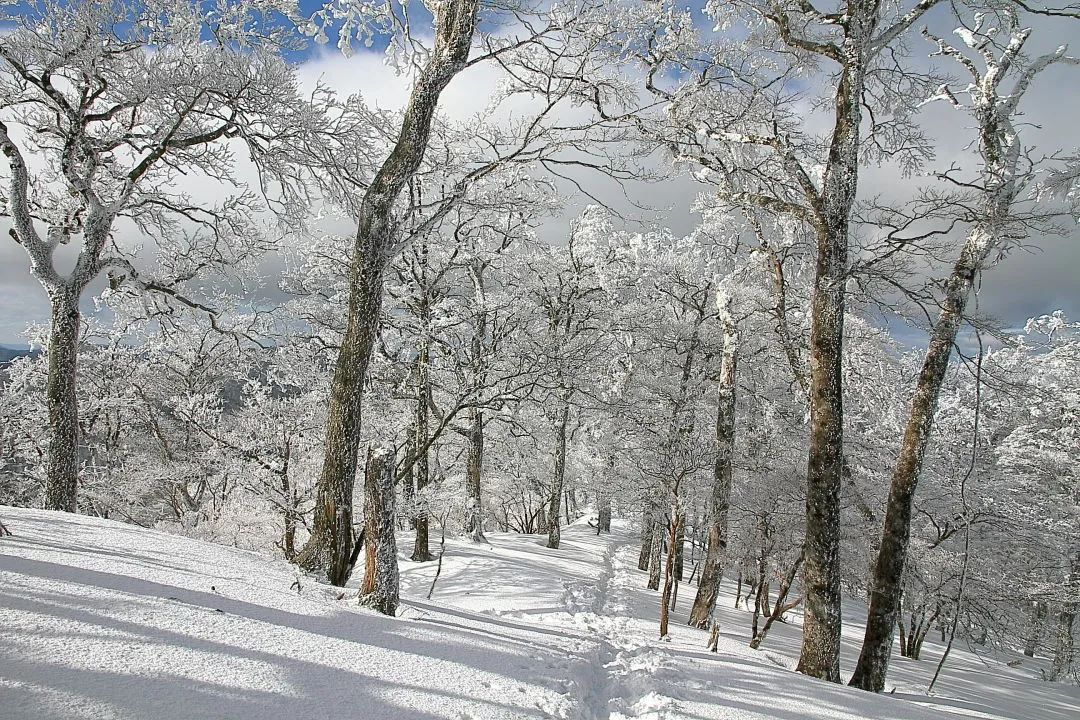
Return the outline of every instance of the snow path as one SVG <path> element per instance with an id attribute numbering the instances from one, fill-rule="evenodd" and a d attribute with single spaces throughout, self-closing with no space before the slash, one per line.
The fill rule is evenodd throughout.
<path id="1" fill-rule="evenodd" d="M 0 720 L 255 718 L 420 720 L 920 720 L 979 717 L 1007 720 L 1072 720 L 1080 715 L 1080 689 L 1037 681 L 1038 663 L 1008 668 L 1004 658 L 976 657 L 961 647 L 949 659 L 940 696 L 928 698 L 921 691 L 935 660 L 894 662 L 897 696 L 876 696 L 790 673 L 798 647 L 798 616 L 772 630 L 764 653 L 746 647 L 747 613 L 732 609 L 731 587 L 723 590 L 717 612 L 722 628 L 719 654 L 704 652 L 705 633 L 684 625 L 695 587 L 682 585 L 667 640 L 658 640 L 659 593 L 645 590 L 645 574 L 636 568 L 636 534 L 623 523 L 601 537 L 584 524 L 566 527 L 560 550 L 547 550 L 544 537 L 489 533 L 489 544 L 449 539 L 443 569 L 431 600 L 426 599 L 436 564 L 402 561 L 403 604 L 398 618 L 386 618 L 357 607 L 355 587 L 342 590 L 312 583 L 286 564 L 241 551 L 89 517 L 0 507 L 0 516 L 16 536 L 0 539 Z M 855 623 L 845 627 L 845 643 L 861 633 Z M 853 650 L 845 645 L 845 663 L 853 660 Z"/>

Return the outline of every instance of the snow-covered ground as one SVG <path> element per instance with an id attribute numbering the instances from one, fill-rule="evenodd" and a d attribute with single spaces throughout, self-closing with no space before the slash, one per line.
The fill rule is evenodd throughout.
<path id="1" fill-rule="evenodd" d="M 443 569 L 431 600 L 425 600 L 436 565 L 402 562 L 403 602 L 396 620 L 357 607 L 355 587 L 342 591 L 312 583 L 288 565 L 249 553 L 95 518 L 1 507 L 0 516 L 15 536 L 0 539 L 0 718 L 367 718 L 378 719 L 564 718 L 574 720 L 639 718 L 926 719 L 947 717 L 1070 720 L 1080 717 L 1080 692 L 1075 686 L 1043 683 L 1032 660 L 1009 668 L 1006 659 L 955 648 L 932 698 L 923 693 L 941 648 L 929 643 L 920 662 L 895 659 L 889 683 L 895 694 L 878 696 L 812 680 L 790 671 L 799 646 L 797 623 L 773 627 L 762 652 L 747 648 L 748 615 L 732 609 L 733 595 L 722 596 L 720 653 L 705 652 L 705 633 L 683 626 L 694 588 L 683 586 L 668 641 L 657 640 L 658 595 L 644 589 L 645 575 L 637 570 L 633 534 L 626 526 L 599 538 L 584 524 L 565 529 L 560 551 L 547 550 L 541 537 L 489 534 L 489 545 L 449 539 Z M 855 658 L 861 628 L 851 621 L 845 629 L 845 673 Z"/>

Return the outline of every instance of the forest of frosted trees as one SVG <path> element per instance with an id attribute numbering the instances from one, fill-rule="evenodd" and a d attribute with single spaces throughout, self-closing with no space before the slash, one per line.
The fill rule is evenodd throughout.
<path id="1" fill-rule="evenodd" d="M 1080 324 L 1054 308 L 1014 329 L 978 310 L 981 274 L 1050 235 L 1068 233 L 1080 217 L 1080 159 L 1070 137 L 1051 145 L 1025 113 L 1027 93 L 1049 79 L 1075 89 L 1078 59 L 1039 34 L 1080 17 L 1078 9 L 1019 1 L 738 0 L 685 7 L 665 0 L 335 1 L 322 5 L 275 0 L 37 0 L 5 7 L 0 45 L 0 196 L 8 243 L 18 244 L 52 314 L 27 332 L 36 351 L 0 367 L 0 503 L 104 516 L 281 557 L 334 586 L 358 579 L 361 603 L 393 616 L 398 602 L 398 530 L 415 534 L 409 562 L 435 562 L 448 532 L 483 541 L 486 532 L 540 533 L 558 550 L 561 526 L 588 514 L 598 534 L 622 517 L 641 530 L 640 567 L 662 599 L 659 627 L 690 622 L 715 649 L 718 584 L 730 580 L 753 617 L 753 647 L 794 607 L 804 613 L 799 671 L 881 693 L 893 645 L 914 659 L 928 634 L 1052 657 L 1048 680 L 1075 679 L 1074 639 L 1080 592 Z M 346 55 L 381 50 L 408 93 L 397 109 L 301 75 L 303 57 L 327 41 Z M 841 598 L 866 601 L 866 632 L 853 678 L 840 677 Z M 468 114 L 441 111 L 443 93 L 482 77 L 485 95 Z M 649 204 L 650 189 L 681 183 L 694 198 L 679 213 Z M 695 597 L 689 618 L 667 611 L 680 587 Z M 910 327 L 902 343 L 887 328 Z"/>

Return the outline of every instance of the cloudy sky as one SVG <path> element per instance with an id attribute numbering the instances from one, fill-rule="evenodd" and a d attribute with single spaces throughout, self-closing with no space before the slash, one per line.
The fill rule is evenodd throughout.
<path id="1" fill-rule="evenodd" d="M 1061 309 L 1072 319 L 1080 318 L 1080 234 L 1074 225 L 1067 236 L 1030 237 L 1025 249 L 1012 252 L 1005 261 L 984 273 L 977 298 L 979 312 L 994 315 L 1009 326 L 1021 326 L 1028 317 Z M 1047 153 L 1060 149 L 1072 153 L 1079 144 L 1076 118 L 1080 117 L 1080 67 L 1054 67 L 1039 77 L 1023 105 L 1023 142 Z M 401 108 L 409 91 L 405 81 L 386 66 L 378 53 L 363 52 L 346 59 L 332 48 L 318 48 L 300 63 L 300 72 L 308 84 L 320 79 L 343 94 L 360 91 L 366 100 L 387 108 Z M 29 273 L 25 251 L 10 239 L 0 219 L 0 344 L 26 344 L 26 326 L 48 321 L 49 305 L 43 289 Z M 688 211 L 694 197 L 703 187 L 684 177 L 648 187 L 631 188 L 631 193 L 660 211 L 660 221 L 679 233 L 690 232 L 698 218 Z M 938 143 L 937 167 L 963 159 L 972 134 L 967 116 L 937 106 L 924 112 L 925 124 Z M 450 116 L 465 118 L 485 105 L 496 78 L 492 69 L 476 68 L 454 80 L 440 105 Z M 1062 44 L 1071 44 L 1080 55 L 1080 21 L 1039 22 L 1029 44 L 1033 52 L 1044 52 Z M 870 170 L 860 186 L 865 192 L 899 194 L 898 187 L 888 187 L 887 173 Z M 628 204 L 612 187 L 599 189 L 613 204 L 632 214 Z M 915 37 L 911 42 L 914 49 L 930 51 L 929 44 Z M 561 230 L 550 225 L 547 231 L 554 239 Z M 897 331 L 903 337 L 918 337 L 907 331 Z M 89 296 L 85 304 L 88 310 L 93 306 Z"/>

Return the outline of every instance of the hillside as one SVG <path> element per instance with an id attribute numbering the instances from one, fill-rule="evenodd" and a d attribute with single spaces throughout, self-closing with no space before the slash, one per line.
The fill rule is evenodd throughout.
<path id="1" fill-rule="evenodd" d="M 95 518 L 2 507 L 0 517 L 16 536 L 0 539 L 0 716 L 7 718 L 367 718 L 417 720 L 430 718 L 705 719 L 926 719 L 946 717 L 1060 720 L 1077 717 L 1080 689 L 1039 681 L 1036 665 L 1007 666 L 1004 659 L 955 650 L 934 698 L 921 694 L 940 650 L 931 645 L 920 663 L 897 659 L 889 684 L 895 695 L 876 696 L 814 681 L 790 671 L 797 648 L 797 626 L 776 627 L 761 653 L 744 645 L 749 619 L 724 596 L 720 653 L 704 652 L 705 634 L 680 625 L 694 593 L 684 585 L 669 642 L 656 640 L 657 594 L 644 590 L 644 576 L 634 567 L 634 532 L 624 526 L 601 538 L 585 525 L 567 527 L 561 551 L 547 550 L 538 536 L 491 535 L 487 546 L 448 539 L 445 564 L 431 600 L 425 600 L 435 567 L 402 561 L 403 605 L 395 620 L 357 608 L 354 587 L 344 594 L 299 576 L 292 567 L 253 554 Z M 844 658 L 851 664 L 860 628 L 848 625 Z"/>

